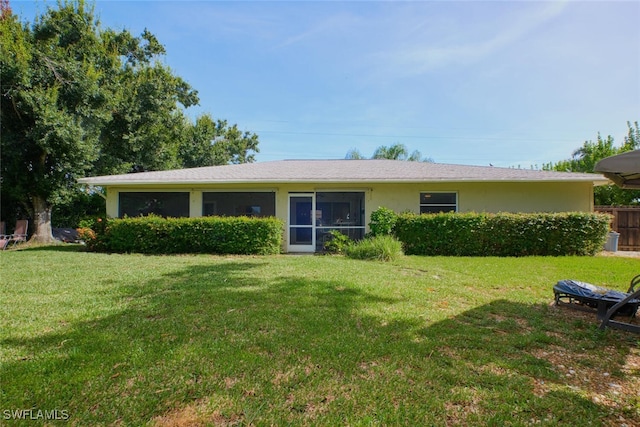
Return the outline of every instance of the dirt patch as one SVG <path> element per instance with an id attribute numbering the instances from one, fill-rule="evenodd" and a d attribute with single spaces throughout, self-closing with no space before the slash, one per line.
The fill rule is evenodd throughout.
<path id="1" fill-rule="evenodd" d="M 598 254 L 598 256 L 609 257 L 617 257 L 636 258 L 640 258 L 640 251 L 619 251 L 613 252 L 607 251 L 603 251 Z"/>
<path id="2" fill-rule="evenodd" d="M 619 348 L 611 346 L 594 349 L 574 349 L 563 346 L 563 334 L 549 333 L 558 343 L 530 351 L 530 355 L 547 362 L 558 375 L 557 379 L 550 380 L 538 378 L 531 378 L 533 391 L 536 396 L 542 397 L 551 392 L 568 389 L 583 395 L 596 404 L 610 408 L 611 415 L 603 421 L 605 425 L 618 426 L 640 426 L 639 414 L 640 402 L 640 348 L 633 344 L 622 354 Z M 553 315 L 570 317 L 574 322 L 577 318 L 586 323 L 599 324 L 594 312 L 587 312 L 554 306 L 558 309 Z M 626 332 L 612 330 L 607 332 L 626 336 Z M 635 318 L 632 323 L 637 324 L 639 319 Z"/>
<path id="3" fill-rule="evenodd" d="M 565 388 L 580 392 L 597 404 L 609 407 L 619 414 L 621 412 L 631 414 L 636 411 L 633 396 L 637 396 L 640 389 L 640 349 L 630 349 L 624 364 L 619 372 L 609 372 L 605 369 L 601 369 L 602 363 L 602 356 L 598 354 L 598 360 L 591 360 L 594 356 L 586 352 L 579 354 L 567 350 L 563 348 L 550 346 L 544 349 L 537 349 L 532 355 L 540 359 L 548 361 L 559 375 L 559 381 L 546 381 L 539 379 L 533 379 L 533 389 L 535 394 L 541 397 L 554 390 Z M 614 424 L 619 423 L 630 425 L 639 425 L 630 420 L 621 420 L 618 414 L 615 420 L 611 420 Z M 607 349 L 614 357 L 618 354 L 614 348 Z M 613 360 L 610 366 L 615 366 Z"/>
<path id="4" fill-rule="evenodd" d="M 242 416 L 238 415 L 230 418 L 223 416 L 218 410 L 212 413 L 208 411 L 209 406 L 206 400 L 199 400 L 187 406 L 173 410 L 161 416 L 157 417 L 152 420 L 152 425 L 156 427 L 188 427 L 211 426 L 227 426 L 236 425 L 242 420 Z"/>

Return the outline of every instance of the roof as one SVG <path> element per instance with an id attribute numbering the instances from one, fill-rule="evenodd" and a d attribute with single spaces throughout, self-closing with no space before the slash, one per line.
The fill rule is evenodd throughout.
<path id="1" fill-rule="evenodd" d="M 274 161 L 149 172 L 93 177 L 79 179 L 80 183 L 101 186 L 178 184 L 285 183 L 304 183 L 311 182 L 334 183 L 400 183 L 423 182 L 591 182 L 595 184 L 603 184 L 609 181 L 597 174 L 577 173 L 506 168 L 389 160 L 282 160 Z"/>

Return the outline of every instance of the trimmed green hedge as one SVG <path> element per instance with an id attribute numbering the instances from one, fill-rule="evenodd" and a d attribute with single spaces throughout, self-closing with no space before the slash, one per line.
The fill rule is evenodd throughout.
<path id="1" fill-rule="evenodd" d="M 283 222 L 275 217 L 261 218 L 237 217 L 165 218 L 154 216 L 132 218 L 110 219 L 99 224 L 93 229 L 96 233 L 95 239 L 88 243 L 89 247 L 99 251 L 125 253 L 131 252 L 151 254 L 201 253 L 222 254 L 277 254 L 282 250 Z"/>
<path id="2" fill-rule="evenodd" d="M 574 213 L 552 213 L 520 214 L 504 213 L 495 214 L 473 213 L 449 213 L 422 215 L 410 214 L 399 214 L 393 233 L 403 242 L 406 254 L 458 256 L 524 256 L 593 255 L 601 250 L 609 230 L 610 216 L 605 214 L 573 212 Z"/>

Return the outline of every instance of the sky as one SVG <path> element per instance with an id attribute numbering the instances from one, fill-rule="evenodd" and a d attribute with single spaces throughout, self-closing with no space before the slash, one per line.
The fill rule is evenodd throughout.
<path id="1" fill-rule="evenodd" d="M 103 28 L 126 29 L 139 36 L 146 27 L 167 48 L 163 62 L 199 92 L 200 104 L 185 111 L 192 119 L 206 113 L 259 135 L 258 162 L 286 159 L 341 159 L 353 148 L 369 158 L 377 147 L 402 144 L 439 163 L 529 168 L 566 159 L 586 141 L 611 134 L 619 146 L 627 133 L 627 121 L 640 122 L 640 1 L 345 1 L 155 1 L 97 1 L 94 8 Z M 55 2 L 9 0 L 14 13 L 29 22 Z"/>

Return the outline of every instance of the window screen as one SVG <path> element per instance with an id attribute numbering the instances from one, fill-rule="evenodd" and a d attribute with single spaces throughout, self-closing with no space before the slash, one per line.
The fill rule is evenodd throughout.
<path id="1" fill-rule="evenodd" d="M 126 215 L 130 217 L 145 216 L 152 214 L 158 215 L 164 217 L 189 217 L 189 192 L 121 192 L 119 195 L 119 216 L 122 217 Z"/>
<path id="2" fill-rule="evenodd" d="M 217 215 L 218 216 L 249 216 L 262 217 L 275 215 L 275 193 L 271 192 L 203 192 L 203 216 Z"/>
<path id="3" fill-rule="evenodd" d="M 422 192 L 420 195 L 420 213 L 457 212 L 457 193 L 453 192 Z"/>

